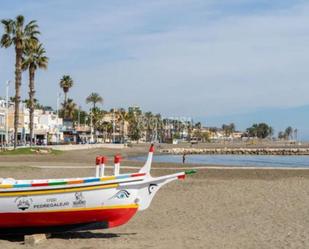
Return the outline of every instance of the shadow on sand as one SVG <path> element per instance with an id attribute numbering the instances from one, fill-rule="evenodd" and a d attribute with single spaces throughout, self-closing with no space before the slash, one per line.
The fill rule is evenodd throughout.
<path id="1" fill-rule="evenodd" d="M 136 233 L 109 233 L 95 232 L 85 231 L 83 232 L 71 232 L 57 233 L 47 234 L 47 238 L 50 239 L 61 239 L 65 240 L 72 239 L 91 239 L 91 238 L 108 239 L 115 238 L 123 236 L 127 236 L 136 235 Z M 18 234 L 14 235 L 0 235 L 0 241 L 4 240 L 12 242 L 23 242 L 24 240 L 24 235 Z"/>
<path id="2" fill-rule="evenodd" d="M 97 238 L 106 239 L 115 238 L 119 237 L 124 236 L 136 235 L 136 233 L 110 233 L 94 232 L 87 231 L 83 232 L 71 232 L 52 234 L 48 237 L 50 238 L 53 239 L 84 239 Z"/>

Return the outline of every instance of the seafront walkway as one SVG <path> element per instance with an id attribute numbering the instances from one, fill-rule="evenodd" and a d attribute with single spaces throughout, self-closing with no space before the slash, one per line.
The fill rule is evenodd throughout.
<path id="1" fill-rule="evenodd" d="M 83 150 L 99 148 L 114 149 L 122 149 L 125 147 L 124 144 L 118 144 L 104 143 L 102 144 L 76 144 L 60 145 L 56 145 L 46 146 L 44 147 L 50 148 L 56 150 L 64 151 L 79 150 Z"/>

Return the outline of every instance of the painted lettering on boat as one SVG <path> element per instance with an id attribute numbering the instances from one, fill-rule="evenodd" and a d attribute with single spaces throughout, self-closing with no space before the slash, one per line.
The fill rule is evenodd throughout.
<path id="1" fill-rule="evenodd" d="M 82 207 L 86 206 L 86 201 L 84 197 L 82 192 L 76 192 L 75 195 L 75 200 L 73 202 L 73 207 Z"/>
<path id="2" fill-rule="evenodd" d="M 53 202 L 49 203 L 51 202 L 45 203 L 33 204 L 33 208 L 36 209 L 51 208 L 58 207 L 56 208 L 60 207 L 64 207 L 69 206 L 70 203 L 68 201 L 66 202 Z"/>
<path id="3" fill-rule="evenodd" d="M 46 202 L 56 202 L 57 200 L 57 198 L 50 198 L 46 199 Z"/>

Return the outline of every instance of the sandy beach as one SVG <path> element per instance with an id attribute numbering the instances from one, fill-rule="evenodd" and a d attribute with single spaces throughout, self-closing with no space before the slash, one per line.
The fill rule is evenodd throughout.
<path id="1" fill-rule="evenodd" d="M 47 240 L 35 248 L 65 248 L 69 249 L 112 248 L 116 249 L 125 248 L 247 248 L 308 248 L 309 244 L 309 170 L 273 170 L 251 169 L 208 169 L 199 169 L 198 173 L 182 181 L 173 182 L 160 190 L 149 209 L 139 213 L 126 225 L 113 229 L 50 235 L 52 236 Z M 94 169 L 88 167 L 93 165 L 94 157 L 100 151 L 92 150 L 90 151 L 68 152 L 55 156 L 49 155 L 31 156 L 1 156 L 0 161 L 0 173 L 2 177 L 29 178 L 44 178 L 93 175 Z M 19 236 L 5 237 L 0 238 L 0 248 L 29 248 L 23 242 L 23 237 Z M 180 167 L 182 165 L 154 163 L 153 175 L 167 174 L 176 171 L 168 168 Z M 136 150 L 125 149 L 122 154 L 126 156 L 142 152 L 144 147 Z M 75 168 L 51 167 L 55 165 L 67 166 L 72 164 Z M 30 167 L 28 166 L 51 165 L 45 168 Z M 116 151 L 107 150 L 103 153 L 111 155 Z M 133 162 L 124 161 L 125 165 L 137 165 Z"/>

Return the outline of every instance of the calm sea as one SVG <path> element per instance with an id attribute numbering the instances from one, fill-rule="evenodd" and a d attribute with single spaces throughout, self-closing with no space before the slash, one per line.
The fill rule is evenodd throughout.
<path id="1" fill-rule="evenodd" d="M 288 156 L 254 155 L 186 155 L 186 163 L 191 164 L 219 165 L 232 166 L 258 167 L 294 167 L 292 168 L 309 167 L 309 156 Z M 182 155 L 154 155 L 154 162 L 163 162 L 182 163 Z M 144 161 L 147 158 L 144 156 L 142 157 L 136 157 L 131 159 Z"/>

